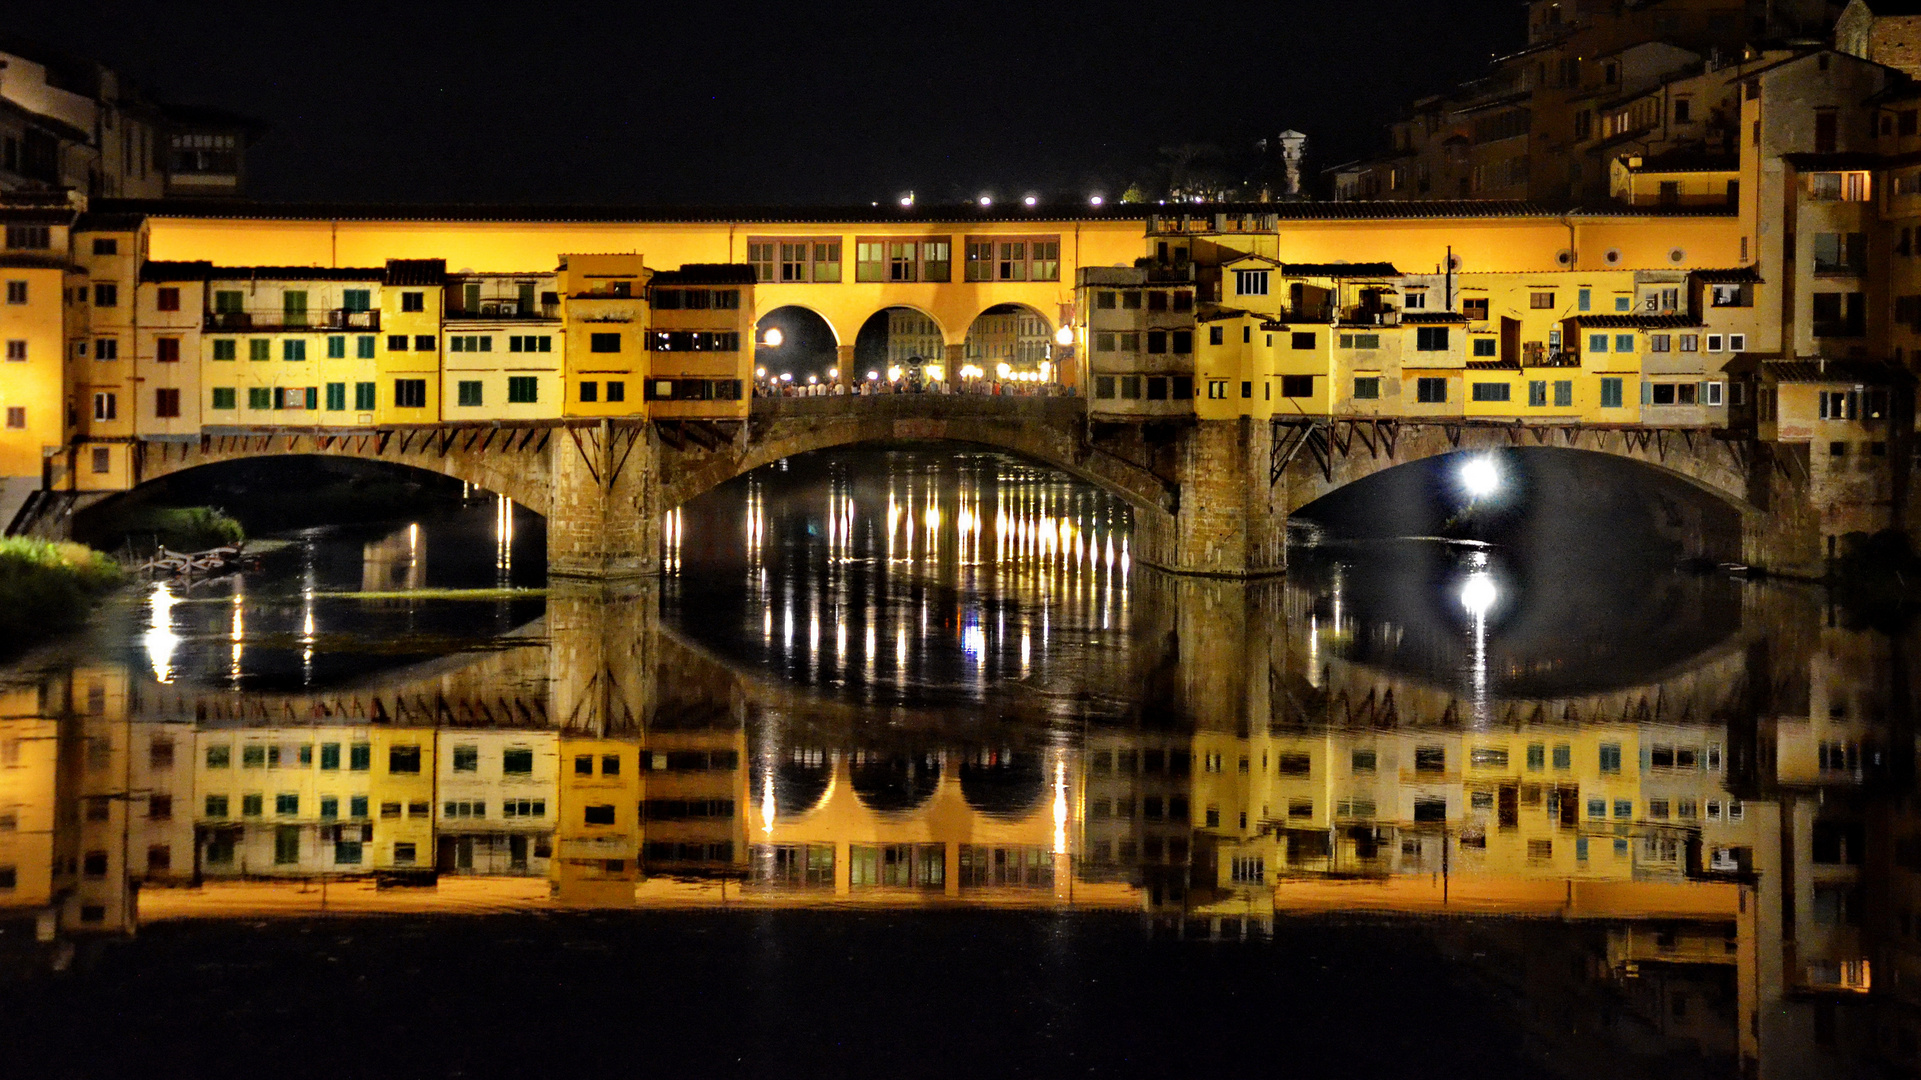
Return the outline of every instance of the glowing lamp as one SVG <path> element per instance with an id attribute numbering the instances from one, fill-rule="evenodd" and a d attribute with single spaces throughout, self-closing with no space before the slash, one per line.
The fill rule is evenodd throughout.
<path id="1" fill-rule="evenodd" d="M 835 368 L 830 368 L 828 372 L 828 378 L 833 379 L 839 379 L 839 372 L 837 367 Z"/>
<path id="2" fill-rule="evenodd" d="M 784 382 L 792 382 L 792 373 L 782 373 L 780 376 L 780 380 Z"/>
<path id="3" fill-rule="evenodd" d="M 770 348 L 778 348 L 784 340 L 784 333 L 777 327 L 771 327 L 765 331 L 763 338 L 763 346 Z"/>
<path id="4" fill-rule="evenodd" d="M 1104 204 L 1104 200 L 1102 196 L 1098 195 L 1093 195 L 1089 201 L 1090 205 L 1094 207 L 1099 207 Z"/>
<path id="5" fill-rule="evenodd" d="M 755 371 L 756 378 L 765 378 L 767 374 L 765 367 L 757 367 Z"/>
<path id="6" fill-rule="evenodd" d="M 870 370 L 867 374 L 867 379 L 870 381 L 877 381 L 879 378 L 879 372 Z"/>
<path id="7" fill-rule="evenodd" d="M 1036 206 L 1038 201 L 1036 196 L 1028 195 L 1023 198 L 1023 205 L 1030 208 Z"/>
<path id="8" fill-rule="evenodd" d="M 1075 337 L 1073 329 L 1069 326 L 1064 325 L 1055 332 L 1054 339 L 1057 345 L 1064 346 L 1068 346 L 1074 343 Z"/>
<path id="9" fill-rule="evenodd" d="M 983 195 L 978 200 L 978 204 L 983 208 L 992 206 L 992 197 Z"/>

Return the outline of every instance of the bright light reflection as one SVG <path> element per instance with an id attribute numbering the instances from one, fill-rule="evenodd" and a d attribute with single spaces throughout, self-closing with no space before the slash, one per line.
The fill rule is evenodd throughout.
<path id="1" fill-rule="evenodd" d="M 167 583 L 155 582 L 150 597 L 150 614 L 149 625 L 143 637 L 145 647 L 157 681 L 164 684 L 172 682 L 171 658 L 180 639 L 171 626 L 171 609 L 178 601 Z"/>
<path id="2" fill-rule="evenodd" d="M 1464 463 L 1459 471 L 1460 482 L 1469 496 L 1478 499 L 1493 495 L 1501 487 L 1501 476 L 1499 466 L 1492 455 L 1477 455 Z"/>
<path id="3" fill-rule="evenodd" d="M 1490 574 L 1485 571 L 1478 571 L 1469 575 L 1462 587 L 1460 595 L 1460 601 L 1464 609 L 1477 619 L 1483 619 L 1498 599 L 1498 591 Z"/>

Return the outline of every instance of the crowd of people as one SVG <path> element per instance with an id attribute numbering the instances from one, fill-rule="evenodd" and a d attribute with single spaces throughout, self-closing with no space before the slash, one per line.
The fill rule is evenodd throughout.
<path id="1" fill-rule="evenodd" d="M 1053 382 L 1026 381 L 979 378 L 964 378 L 956 385 L 915 375 L 904 375 L 896 380 L 870 379 L 849 383 L 838 380 L 814 381 L 805 384 L 773 377 L 755 379 L 754 397 L 875 396 L 879 395 L 912 394 L 1007 396 L 1075 396 L 1074 388 Z"/>

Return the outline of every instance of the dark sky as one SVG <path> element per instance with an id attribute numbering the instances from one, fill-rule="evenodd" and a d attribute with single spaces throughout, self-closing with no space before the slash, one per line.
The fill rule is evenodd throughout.
<path id="1" fill-rule="evenodd" d="M 1515 0 L 1381 0 L 1359 3 L 1149 3 L 751 4 L 650 0 L 619 2 L 305 5 L 285 2 L 63 2 L 13 6 L 6 28 L 57 49 L 106 61 L 164 97 L 247 112 L 273 125 L 252 156 L 254 194 L 263 198 L 374 201 L 472 200 L 642 203 L 867 202 L 913 188 L 925 202 L 992 192 L 1116 190 L 1165 144 L 1248 141 L 1292 126 L 1308 133 L 1315 167 L 1371 151 L 1398 104 L 1480 70 L 1488 56 L 1517 46 L 1524 12 Z"/>

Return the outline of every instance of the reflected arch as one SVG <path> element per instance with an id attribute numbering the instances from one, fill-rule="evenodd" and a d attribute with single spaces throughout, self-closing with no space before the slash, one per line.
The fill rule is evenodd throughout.
<path id="1" fill-rule="evenodd" d="M 750 797 L 759 806 L 771 795 L 776 816 L 786 818 L 810 813 L 824 802 L 832 790 L 834 777 L 834 760 L 829 751 L 816 747 L 791 747 L 772 761 L 756 758 L 750 777 Z"/>
<path id="2" fill-rule="evenodd" d="M 1008 820 L 1024 818 L 1044 804 L 1047 788 L 1044 762 L 1038 751 L 978 750 L 969 754 L 959 767 L 959 781 L 963 798 L 970 807 L 986 816 Z"/>
<path id="3" fill-rule="evenodd" d="M 889 754 L 857 750 L 851 757 L 849 765 L 850 780 L 857 799 L 869 810 L 884 814 L 903 814 L 915 810 L 932 798 L 941 781 L 942 763 L 938 754 Z"/>

